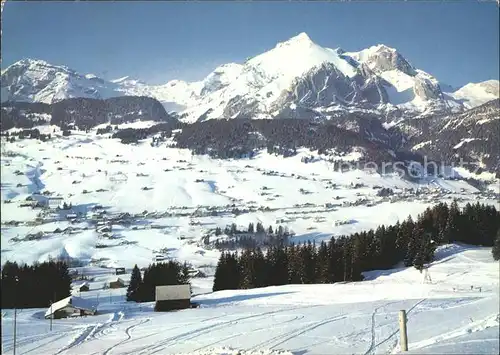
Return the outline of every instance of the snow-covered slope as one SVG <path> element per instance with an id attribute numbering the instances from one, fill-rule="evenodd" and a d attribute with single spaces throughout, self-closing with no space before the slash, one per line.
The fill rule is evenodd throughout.
<path id="1" fill-rule="evenodd" d="M 478 83 L 470 83 L 455 91 L 447 94 L 457 100 L 462 102 L 464 106 L 470 108 L 478 106 L 483 104 L 489 101 L 494 100 L 500 98 L 499 80 L 490 80 Z"/>
<path id="2" fill-rule="evenodd" d="M 246 290 L 230 290 L 208 293 L 204 279 L 193 279 L 194 300 L 201 308 L 169 312 L 153 312 L 153 303 L 139 304 L 125 301 L 125 289 L 102 289 L 102 285 L 114 278 L 109 269 L 91 268 L 80 269 L 86 276 L 94 278 L 90 283 L 90 291 L 81 293 L 81 297 L 99 301 L 98 315 L 53 321 L 53 330 L 49 331 L 49 321 L 42 318 L 46 309 L 25 309 L 17 312 L 17 353 L 69 354 L 169 354 L 202 355 L 275 355 L 307 354 L 312 355 L 347 354 L 400 354 L 398 312 L 403 309 L 407 311 L 408 348 L 410 354 L 499 354 L 499 263 L 493 261 L 490 248 L 471 247 L 463 245 L 445 245 L 436 251 L 436 260 L 429 266 L 427 276 L 413 268 L 400 268 L 366 273 L 368 281 L 314 285 L 288 285 Z M 2 310 L 2 354 L 13 353 L 13 310 Z"/>
<path id="3" fill-rule="evenodd" d="M 498 148 L 500 144 L 500 100 L 498 98 L 466 111 L 438 117 L 429 117 L 418 120 L 412 120 L 408 123 L 413 125 L 417 134 L 412 137 L 413 145 L 412 150 L 441 161 L 453 161 L 458 162 L 461 158 L 472 172 L 479 168 L 493 172 L 500 172 L 500 152 Z"/>
<path id="4" fill-rule="evenodd" d="M 1 80 L 1 98 L 2 102 L 9 101 L 18 101 L 50 103 L 62 100 L 68 98 L 80 97 L 100 99 L 124 95 L 119 91 L 117 86 L 98 77 L 90 74 L 84 75 L 78 73 L 71 69 L 64 66 L 57 66 L 41 60 L 24 59 L 11 65 L 2 71 Z"/>
<path id="5" fill-rule="evenodd" d="M 447 85 L 442 85 L 435 77 L 415 67 L 395 49 L 381 44 L 356 52 L 347 52 L 340 48 L 332 49 L 323 47 L 313 42 L 306 33 L 302 33 L 286 41 L 279 43 L 273 48 L 242 63 L 230 63 L 219 66 L 203 80 L 190 83 L 176 79 L 162 85 L 151 85 L 126 77 L 111 81 L 107 81 L 92 75 L 83 75 L 63 66 L 55 66 L 43 61 L 26 59 L 18 62 L 2 71 L 2 101 L 37 101 L 49 103 L 70 97 L 105 98 L 124 95 L 151 96 L 162 102 L 169 111 L 177 111 L 183 120 L 189 122 L 214 118 L 250 117 L 255 118 L 267 118 L 287 116 L 301 116 L 304 109 L 311 111 L 313 116 L 327 116 L 332 109 L 348 111 L 369 110 L 377 113 L 398 110 L 412 115 L 470 108 L 498 96 L 498 80 L 469 85 L 450 93 Z"/>
<path id="6" fill-rule="evenodd" d="M 296 232 L 295 241 L 328 239 L 333 235 L 348 234 L 405 219 L 409 214 L 416 215 L 437 201 L 449 202 L 458 197 L 463 203 L 476 201 L 477 193 L 486 204 L 495 198 L 463 181 L 452 181 L 431 177 L 413 182 L 401 179 L 397 174 L 381 175 L 360 170 L 341 171 L 335 170 L 335 161 L 356 161 L 364 156 L 363 151 L 354 150 L 349 154 L 322 156 L 303 148 L 299 149 L 296 156 L 285 158 L 261 151 L 252 159 L 221 160 L 192 154 L 190 150 L 168 147 L 171 141 L 152 147 L 150 137 L 135 144 L 122 144 L 119 139 L 109 139 L 112 133 L 96 135 L 97 130 L 107 124 L 88 131 L 74 131 L 66 138 L 57 126 L 39 126 L 41 134 L 51 133 L 51 139 L 45 142 L 33 139 L 17 139 L 8 143 L 2 136 L 1 162 L 2 187 L 1 191 L 2 259 L 32 262 L 45 260 L 49 255 L 56 256 L 63 254 L 82 261 L 110 266 L 138 264 L 143 267 L 151 262 L 154 250 L 167 248 L 171 257 L 214 268 L 219 252 L 203 249 L 202 237 L 217 228 L 233 223 L 246 228 L 250 222 L 262 222 L 265 226 L 283 224 Z M 61 197 L 73 206 L 72 211 L 33 209 L 28 201 L 44 193 Z M 98 219 L 95 208 L 98 204 L 107 211 L 106 217 L 114 220 L 110 239 L 94 227 Z M 394 189 L 394 198 L 377 196 L 381 187 Z M 149 122 L 119 124 L 119 128 L 145 127 Z M 334 227 L 335 220 L 348 218 L 355 223 Z M 131 214 L 131 224 L 122 223 L 119 216 L 124 213 Z M 74 223 L 66 218 L 67 213 L 81 213 Z M 26 234 L 42 234 L 37 240 L 30 240 Z"/>

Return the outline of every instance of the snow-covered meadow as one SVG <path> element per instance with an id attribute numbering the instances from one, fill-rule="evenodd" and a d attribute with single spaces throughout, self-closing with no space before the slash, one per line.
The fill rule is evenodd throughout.
<path id="1" fill-rule="evenodd" d="M 367 281 L 326 285 L 296 285 L 211 293 L 213 273 L 220 252 L 203 244 L 203 236 L 234 222 L 243 230 L 251 223 L 288 226 L 295 234 L 291 241 L 318 241 L 403 220 L 409 215 L 415 216 L 432 204 L 459 199 L 460 204 L 480 202 L 498 205 L 491 191 L 481 192 L 462 180 L 425 179 L 413 182 L 360 170 L 341 173 L 332 169 L 332 164 L 310 151 L 301 150 L 296 157 L 284 158 L 262 152 L 252 159 L 222 160 L 192 155 L 190 151 L 164 146 L 152 147 L 149 139 L 135 145 L 125 145 L 105 135 L 73 131 L 70 137 L 63 137 L 58 127 L 44 126 L 42 133 L 52 133 L 52 139 L 47 142 L 26 139 L 12 143 L 2 142 L 1 235 L 1 259 L 30 263 L 60 256 L 80 261 L 85 266 L 79 270 L 93 279 L 89 292 L 82 293 L 82 297 L 95 297 L 99 304 L 98 316 L 54 321 L 53 331 L 49 331 L 49 321 L 43 319 L 44 309 L 21 310 L 18 314 L 18 354 L 173 354 L 177 353 L 208 354 L 252 354 L 327 354 L 350 353 L 370 354 L 398 352 L 397 314 L 400 309 L 408 310 L 409 348 L 414 353 L 498 353 L 498 263 L 493 262 L 490 249 L 452 245 L 440 248 L 430 269 L 432 282 L 424 283 L 423 275 L 411 267 L 366 273 Z M 125 303 L 124 289 L 103 290 L 103 285 L 113 279 L 113 267 L 147 266 L 159 252 L 166 257 L 188 262 L 209 276 L 193 278 L 194 300 L 201 308 L 168 313 L 154 313 L 152 304 Z M 47 191 L 71 203 L 73 208 L 67 211 L 45 210 L 22 206 L 33 193 Z M 130 223 L 115 223 L 108 235 L 96 229 L 94 218 L 97 206 L 111 216 L 127 213 L 132 217 Z M 12 353 L 13 310 L 2 310 L 2 353 Z M 376 196 L 381 187 L 393 189 L 395 196 Z M 315 156 L 312 162 L 305 164 L 301 159 Z M 76 214 L 76 218 L 67 219 L 67 214 Z M 335 221 L 351 221 L 337 226 Z M 499 182 L 490 177 L 493 186 Z"/>
<path id="2" fill-rule="evenodd" d="M 250 222 L 260 222 L 265 226 L 282 224 L 296 233 L 293 241 L 320 240 L 403 220 L 410 214 L 414 216 L 432 204 L 459 198 L 462 204 L 477 201 L 498 204 L 495 200 L 479 194 L 478 190 L 465 182 L 430 178 L 417 182 L 410 182 L 395 176 L 386 176 L 358 170 L 343 173 L 333 170 L 332 165 L 313 152 L 302 150 L 296 157 L 284 158 L 262 152 L 252 159 L 228 160 L 211 159 L 206 156 L 193 156 L 190 151 L 162 146 L 153 148 L 148 139 L 137 145 L 126 145 L 105 135 L 96 135 L 95 130 L 87 134 L 77 131 L 65 138 L 55 126 L 43 126 L 45 130 L 52 132 L 53 139 L 48 142 L 27 139 L 11 143 L 3 143 L 1 172 L 2 176 L 1 203 L 2 217 L 2 259 L 30 262 L 45 260 L 49 256 L 67 256 L 111 267 L 120 266 L 130 268 L 136 263 L 140 266 L 147 266 L 158 249 L 168 250 L 168 256 L 192 262 L 196 266 L 215 266 L 219 252 L 205 249 L 200 239 L 218 226 L 222 228 L 234 222 L 244 231 Z M 91 222 L 95 206 L 101 206 L 110 215 L 128 213 L 136 217 L 131 225 L 112 225 L 112 238 L 104 239 Z M 52 213 L 21 206 L 34 193 L 47 191 L 72 203 L 73 210 Z M 393 200 L 376 196 L 381 187 L 392 188 L 398 197 Z M 27 241 L 25 235 L 43 232 L 42 238 Z M 65 219 L 67 213 L 81 213 L 75 222 Z M 301 158 L 316 156 L 313 162 L 304 164 Z M 408 189 L 424 189 L 420 195 L 409 193 Z M 350 220 L 351 224 L 335 225 L 337 220 Z M 107 248 L 96 248 L 96 244 L 106 244 Z M 63 233 L 54 233 L 59 228 Z"/>
<path id="3" fill-rule="evenodd" d="M 166 313 L 152 312 L 153 303 L 139 304 L 124 302 L 124 290 L 102 290 L 99 283 L 112 276 L 105 274 L 105 270 L 94 269 L 96 279 L 89 292 L 82 292 L 80 296 L 99 299 L 98 315 L 81 318 L 54 320 L 52 332 L 48 320 L 43 319 L 44 309 L 26 309 L 18 312 L 17 353 L 29 354 L 239 354 L 238 349 L 245 350 L 240 354 L 374 354 L 399 353 L 398 310 L 405 309 L 408 315 L 408 333 L 409 353 L 492 354 L 499 352 L 499 263 L 492 260 L 490 248 L 469 247 L 461 245 L 448 245 L 438 248 L 436 259 L 428 270 L 428 278 L 412 267 L 365 273 L 367 281 L 324 285 L 290 285 L 249 290 L 223 291 L 195 296 L 192 300 L 200 304 L 200 308 Z M 2 353 L 11 354 L 13 346 L 13 310 L 2 310 Z M 209 292 L 202 283 L 207 280 L 194 279 L 193 284 L 196 292 Z"/>

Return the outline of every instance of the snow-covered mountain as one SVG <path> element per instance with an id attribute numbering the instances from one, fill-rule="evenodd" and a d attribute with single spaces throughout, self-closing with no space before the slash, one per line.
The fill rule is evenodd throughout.
<path id="1" fill-rule="evenodd" d="M 35 101 L 49 103 L 72 97 L 106 98 L 125 95 L 150 96 L 162 102 L 168 111 L 176 111 L 185 122 L 215 118 L 227 118 L 244 117 L 261 118 L 315 116 L 328 117 L 330 112 L 368 110 L 380 113 L 397 112 L 415 115 L 439 112 L 461 111 L 484 103 L 498 97 L 498 81 L 469 84 L 455 91 L 426 72 L 415 67 L 395 49 L 380 44 L 357 52 L 347 52 L 340 48 L 335 49 L 325 48 L 313 42 L 306 33 L 302 33 L 284 42 L 278 43 L 273 49 L 249 59 L 242 64 L 232 63 L 221 65 L 201 81 L 189 83 L 175 79 L 163 85 L 151 85 L 126 77 L 111 81 L 107 81 L 92 75 L 82 75 L 66 67 L 52 65 L 44 61 L 25 59 L 14 64 L 2 71 L 2 101 Z"/>
<path id="2" fill-rule="evenodd" d="M 80 97 L 102 99 L 114 96 L 120 96 L 124 94 L 117 91 L 119 87 L 92 74 L 83 75 L 65 66 L 57 66 L 41 60 L 24 59 L 13 64 L 1 72 L 1 96 L 2 102 L 9 101 L 18 101 L 52 103 L 68 98 Z"/>
<path id="3" fill-rule="evenodd" d="M 500 143 L 500 115 L 500 100 L 496 99 L 466 111 L 438 117 L 429 117 L 419 120 L 411 120 L 407 122 L 413 126 L 412 132 L 417 132 L 411 139 L 410 145 L 413 151 L 441 161 L 453 162 L 457 163 L 461 160 L 468 163 L 468 167 L 472 172 L 479 167 L 484 170 L 494 171 L 500 175 L 500 154 L 498 150 Z"/>
<path id="4" fill-rule="evenodd" d="M 470 83 L 466 85 L 452 93 L 448 94 L 456 100 L 462 102 L 464 106 L 468 108 L 472 108 L 483 104 L 489 101 L 500 98 L 500 89 L 498 80 L 489 80 L 484 82 L 476 83 Z"/>

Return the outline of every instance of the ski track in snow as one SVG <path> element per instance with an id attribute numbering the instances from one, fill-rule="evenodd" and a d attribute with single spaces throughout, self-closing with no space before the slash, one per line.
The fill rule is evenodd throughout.
<path id="1" fill-rule="evenodd" d="M 492 321 L 498 320 L 498 315 L 493 315 L 491 316 L 471 323 L 448 332 L 427 339 L 419 342 L 409 343 L 408 346 L 411 349 L 419 349 L 431 345 L 438 343 L 438 342 L 448 340 L 468 333 L 472 333 L 487 329 L 493 326 L 498 326 L 498 322 L 494 325 Z"/>
<path id="2" fill-rule="evenodd" d="M 147 354 L 153 354 L 163 350 L 167 348 L 167 346 L 172 344 L 172 343 L 181 341 L 184 342 L 209 333 L 219 329 L 239 323 L 250 319 L 254 319 L 260 317 L 273 315 L 279 313 L 293 311 L 303 309 L 311 308 L 317 306 L 305 306 L 307 307 L 288 308 L 280 310 L 273 311 L 261 313 L 238 318 L 232 320 L 224 321 L 218 324 L 206 326 L 178 335 L 165 339 L 164 339 L 162 343 L 154 345 L 151 347 L 143 348 L 140 354 L 142 354 L 144 350 L 152 351 Z"/>
<path id="3" fill-rule="evenodd" d="M 131 333 L 133 329 L 151 320 L 148 318 L 137 322 L 136 322 L 125 329 L 125 333 L 127 337 L 124 341 L 120 341 L 120 342 L 108 348 L 101 354 L 106 355 L 107 355 L 111 353 L 114 349 L 120 345 L 126 344 L 128 342 L 132 339 L 132 335 Z"/>
<path id="4" fill-rule="evenodd" d="M 79 332 L 79 333 L 69 344 L 58 351 L 54 354 L 56 355 L 60 354 L 77 346 L 86 341 L 89 336 L 93 333 L 98 326 L 99 325 L 89 325 L 85 327 L 84 327 L 82 331 Z"/>
<path id="5" fill-rule="evenodd" d="M 282 344 L 293 338 L 304 334 L 317 328 L 335 321 L 348 318 L 343 314 L 342 316 L 335 316 L 322 321 L 317 322 L 299 329 L 296 331 L 291 332 L 282 336 L 272 339 L 270 349 L 273 349 Z M 278 341 L 277 343 L 274 341 Z"/>
<path id="6" fill-rule="evenodd" d="M 222 343 L 230 339 L 237 337 L 244 336 L 248 335 L 249 332 L 252 333 L 260 331 L 269 329 L 267 326 L 265 327 L 260 327 L 252 330 L 248 332 L 242 332 L 234 334 L 226 338 L 220 339 L 214 342 L 193 350 L 193 352 L 209 349 L 215 345 Z M 284 324 L 297 321 L 303 319 L 304 317 L 303 315 L 299 315 L 289 320 L 279 323 L 276 324 L 276 326 L 281 326 Z M 254 348 L 249 349 L 254 351 Z"/>

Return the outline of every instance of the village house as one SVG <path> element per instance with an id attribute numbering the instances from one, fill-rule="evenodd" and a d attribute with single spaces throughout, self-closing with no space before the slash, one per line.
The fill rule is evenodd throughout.
<path id="1" fill-rule="evenodd" d="M 45 318 L 48 319 L 52 318 L 57 319 L 70 317 L 91 315 L 95 315 L 97 311 L 97 303 L 92 299 L 84 299 L 79 297 L 73 296 L 69 296 L 52 304 L 45 313 Z"/>
<path id="2" fill-rule="evenodd" d="M 78 215 L 74 213 L 70 213 L 66 215 L 66 219 L 69 220 L 76 220 L 78 217 Z"/>
<path id="3" fill-rule="evenodd" d="M 174 285 L 156 286 L 155 299 L 155 311 L 165 311 L 181 309 L 191 308 L 191 286 L 188 284 L 184 284 L 180 285 Z"/>
<path id="4" fill-rule="evenodd" d="M 112 226 L 110 225 L 105 225 L 107 224 L 99 226 L 96 229 L 97 232 L 102 233 L 110 233 L 112 230 Z"/>
<path id="5" fill-rule="evenodd" d="M 116 281 L 111 281 L 109 284 L 109 288 L 115 289 L 116 288 L 122 288 L 126 286 L 126 282 L 122 279 L 121 278 L 117 278 Z"/>
<path id="6" fill-rule="evenodd" d="M 86 292 L 90 290 L 90 287 L 88 282 L 84 282 L 82 283 L 77 285 L 73 288 L 79 292 Z"/>
<path id="7" fill-rule="evenodd" d="M 48 208 L 55 209 L 61 205 L 62 205 L 63 201 L 63 197 L 53 196 L 55 197 L 39 194 L 37 194 L 33 196 L 35 201 L 36 201 L 39 206 Z"/>
<path id="8" fill-rule="evenodd" d="M 153 261 L 156 262 L 160 262 L 168 260 L 168 256 L 160 254 L 156 254 L 155 256 L 154 254 Z"/>

